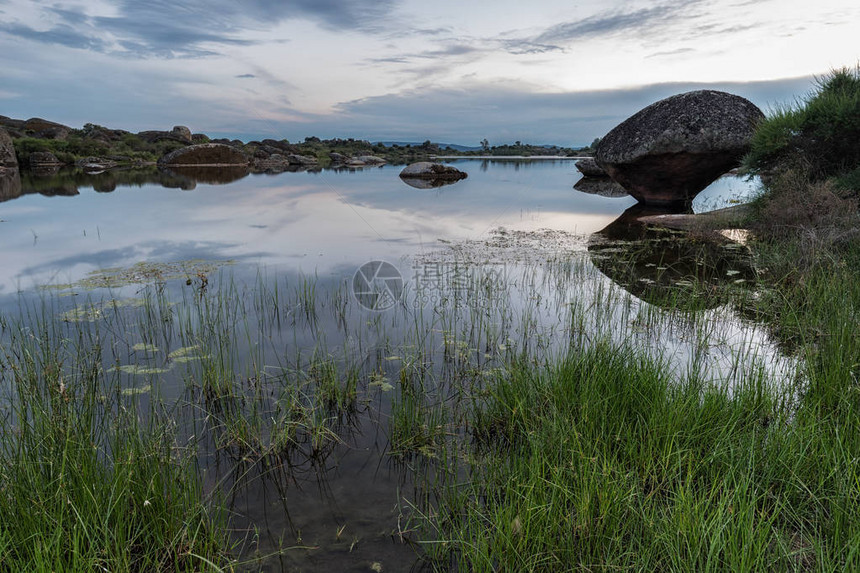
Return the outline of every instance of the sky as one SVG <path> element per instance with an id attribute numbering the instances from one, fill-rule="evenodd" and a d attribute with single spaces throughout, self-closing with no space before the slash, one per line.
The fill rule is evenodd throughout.
<path id="1" fill-rule="evenodd" d="M 0 115 L 22 119 L 40 117 L 77 127 L 92 123 L 134 131 L 187 125 L 194 133 L 250 139 L 274 138 L 300 141 L 307 137 L 352 137 L 374 141 L 433 141 L 477 146 L 484 137 L 493 145 L 516 141 L 571 146 L 586 145 L 646 105 L 670 95 L 696 89 L 720 89 L 747 97 L 766 111 L 794 102 L 812 90 L 814 79 L 833 69 L 860 63 L 860 3 L 855 0 L 579 0 L 434 0 L 430 2 L 411 0 L 0 0 Z"/>

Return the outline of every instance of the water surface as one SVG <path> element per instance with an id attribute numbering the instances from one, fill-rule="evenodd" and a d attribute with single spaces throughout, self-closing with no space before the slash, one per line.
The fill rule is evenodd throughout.
<path id="1" fill-rule="evenodd" d="M 571 161 L 457 160 L 470 177 L 454 184 L 420 190 L 398 179 L 399 167 L 230 176 L 231 183 L 213 183 L 218 178 L 156 172 L 24 178 L 20 195 L 0 203 L 0 229 L 6 246 L 0 271 L 0 308 L 10 314 L 27 301 L 48 299 L 64 329 L 112 313 L 134 313 L 140 297 L 156 297 L 165 320 L 147 330 L 123 324 L 119 342 L 104 350 L 106 364 L 123 368 L 123 384 L 138 396 L 142 410 L 157 400 L 176 405 L 182 437 L 201 440 L 200 465 L 208 492 L 227 491 L 242 558 L 270 555 L 247 566 L 269 570 L 369 570 L 377 563 L 389 571 L 419 567 L 421 537 L 409 509 L 432 510 L 431 478 L 440 452 L 429 447 L 404 454 L 392 436 L 394 420 L 409 404 L 404 379 L 420 381 L 422 412 L 456 412 L 495 370 L 522 355 L 540 360 L 562 355 L 573 337 L 604 338 L 661 355 L 680 377 L 695 374 L 712 385 L 729 385 L 741 369 L 762 368 L 788 381 L 794 361 L 782 355 L 766 328 L 747 319 L 732 305 L 735 289 L 755 290 L 755 272 L 735 244 L 709 245 L 707 252 L 628 223 L 636 201 L 628 196 L 606 197 L 573 189 L 580 176 Z M 291 387 L 327 363 L 356 374 L 358 399 L 349 413 L 330 415 L 319 424 L 335 438 L 321 445 L 299 431 L 306 441 L 275 456 L 260 456 L 263 444 L 247 445 L 230 423 L 249 420 L 263 425 L 262 442 L 272 441 L 285 405 Z M 388 262 L 400 277 L 394 300 L 376 306 L 354 296 L 357 270 L 370 261 Z M 698 197 L 692 208 L 705 211 L 746 200 L 756 187 L 736 178 L 722 178 Z M 195 344 L 220 351 L 235 388 L 225 396 L 207 394 L 201 349 L 186 351 Z M 682 307 L 692 279 L 721 294 L 692 311 Z M 628 264 L 629 245 L 653 251 L 636 266 Z M 226 328 L 226 334 L 206 331 L 207 316 Z M 465 431 L 450 417 L 444 423 L 453 436 Z M 176 359 L 187 351 L 201 355 L 186 363 Z M 222 301 L 240 300 L 234 309 Z"/>

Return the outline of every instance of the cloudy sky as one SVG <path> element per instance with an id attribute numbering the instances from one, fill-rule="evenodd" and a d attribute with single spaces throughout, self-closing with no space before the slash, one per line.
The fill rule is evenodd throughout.
<path id="1" fill-rule="evenodd" d="M 89 122 L 130 130 L 167 129 L 179 123 L 210 135 L 301 140 L 306 136 L 367 138 L 371 140 L 438 141 L 475 145 L 485 137 L 493 144 L 516 141 L 570 145 L 585 145 L 646 104 L 678 92 L 706 87 L 730 91 L 748 97 L 763 108 L 789 102 L 811 90 L 813 76 L 860 61 L 860 3 L 855 0 L 576 0 L 432 0 L 0 0 L 0 114 L 18 118 L 43 117 L 77 127 Z"/>

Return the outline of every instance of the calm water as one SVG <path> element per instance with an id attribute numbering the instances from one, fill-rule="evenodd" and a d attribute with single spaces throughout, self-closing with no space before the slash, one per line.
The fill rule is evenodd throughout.
<path id="1" fill-rule="evenodd" d="M 714 247 L 708 276 L 687 267 L 691 255 L 685 247 L 663 248 L 662 238 L 628 221 L 634 199 L 587 194 L 572 188 L 580 177 L 571 161 L 456 161 L 470 177 L 456 184 L 430 189 L 412 188 L 397 177 L 400 167 L 245 176 L 223 185 L 152 175 L 133 177 L 67 175 L 57 179 L 25 179 L 21 196 L 0 202 L 0 230 L 5 246 L 0 267 L 0 308 L 11 313 L 22 301 L 53 296 L 58 315 L 70 321 L 68 309 L 97 307 L 99 297 L 132 301 L 155 280 L 150 272 L 126 273 L 144 262 L 165 273 L 158 281 L 172 301 L 200 300 L 226 285 L 253 300 L 260 286 L 282 285 L 275 314 L 260 311 L 266 304 L 248 303 L 249 313 L 233 325 L 244 341 L 233 364 L 239 377 L 259 364 L 282 373 L 298 373 L 321 354 L 340 364 L 352 364 L 361 375 L 360 407 L 354 417 L 332 423 L 339 440 L 321 451 L 296 450 L 273 465 L 211 439 L 200 458 L 206 488 L 230 491 L 230 505 L 245 558 L 290 547 L 251 569 L 367 571 L 376 564 L 394 572 L 420 566 L 404 506 L 425 507 L 431 496 L 414 473 L 421 460 L 393 455 L 388 433 L 396 393 L 391 385 L 416 356 L 428 374 L 427 397 L 440 403 L 463 399 L 465 380 L 478 380 L 482 372 L 503 365 L 515 353 L 546 357 L 562 352 L 571 336 L 603 336 L 661 354 L 681 375 L 694 369 L 716 384 L 729 383 L 739 368 L 758 366 L 788 378 L 794 362 L 782 355 L 764 328 L 745 319 L 724 299 L 692 318 L 655 303 L 659 289 L 677 289 L 690 274 L 721 288 L 754 288 L 754 273 L 730 241 Z M 144 407 L 150 390 L 185 413 L 185 436 L 197 435 L 201 399 L 176 370 L 144 375 L 130 372 L 126 385 L 140 389 Z M 391 264 L 397 301 L 356 297 L 356 271 L 371 260 Z M 173 332 L 164 336 L 157 351 L 133 350 L 141 336 L 128 332 L 124 349 L 113 348 L 106 361 L 162 367 L 168 354 L 183 345 Z M 747 199 L 755 186 L 737 178 L 723 178 L 699 195 L 693 209 L 709 210 Z M 654 260 L 634 269 L 616 257 L 632 239 L 654 251 Z M 279 374 L 269 383 L 245 374 L 247 392 L 275 391 Z M 105 273 L 124 278 L 109 288 L 97 288 Z M 695 341 L 703 329 L 711 333 L 706 349 Z M 309 309 L 309 290 L 320 305 Z"/>
<path id="2" fill-rule="evenodd" d="M 250 175 L 226 185 L 198 183 L 192 191 L 149 183 L 98 193 L 98 176 L 80 186 L 67 182 L 53 186 L 44 181 L 36 181 L 43 192 L 79 194 L 46 196 L 35 192 L 0 203 L 0 226 L 5 246 L 0 269 L 0 296 L 50 283 L 72 283 L 94 270 L 130 266 L 141 261 L 231 260 L 243 264 L 337 276 L 373 258 L 394 262 L 439 248 L 441 241 L 479 240 L 498 228 L 525 231 L 548 228 L 585 236 L 605 227 L 635 203 L 631 197 L 609 198 L 578 192 L 571 187 L 580 178 L 571 161 L 460 161 L 456 164 L 469 173 L 469 178 L 454 185 L 425 190 L 409 187 L 397 177 L 400 167 L 389 166 L 358 171 Z M 720 198 L 742 196 L 750 189 L 741 179 L 722 179 L 697 197 L 696 209 L 721 207 Z"/>

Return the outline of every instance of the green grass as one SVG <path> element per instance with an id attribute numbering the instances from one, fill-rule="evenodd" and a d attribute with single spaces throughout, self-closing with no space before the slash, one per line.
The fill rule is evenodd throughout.
<path id="1" fill-rule="evenodd" d="M 208 561 L 222 561 L 227 549 L 223 515 L 205 500 L 193 453 L 178 447 L 168 413 L 152 412 L 144 422 L 138 410 L 137 395 L 121 391 L 118 374 L 103 369 L 99 332 L 81 325 L 73 337 L 57 328 L 54 321 L 37 321 L 26 326 L 4 322 L 4 331 L 11 336 L 1 355 L 4 398 L 0 440 L 0 568 L 11 571 L 196 571 L 208 569 Z"/>
<path id="2" fill-rule="evenodd" d="M 458 570 L 490 571 L 645 570 L 675 571 L 742 570 L 852 570 L 860 566 L 855 549 L 860 538 L 860 471 L 854 461 L 860 454 L 860 402 L 855 390 L 860 347 L 856 321 L 846 323 L 844 310 L 822 345 L 809 358 L 808 381 L 795 402 L 793 389 L 771 390 L 765 372 L 752 369 L 730 390 L 710 387 L 694 377 L 678 381 L 668 375 L 665 365 L 633 349 L 603 344 L 574 350 L 560 363 L 540 368 L 518 363 L 491 384 L 488 398 L 471 412 L 474 463 L 467 483 L 448 492 L 427 523 L 448 550 L 436 556 L 441 570 L 455 563 Z"/>

